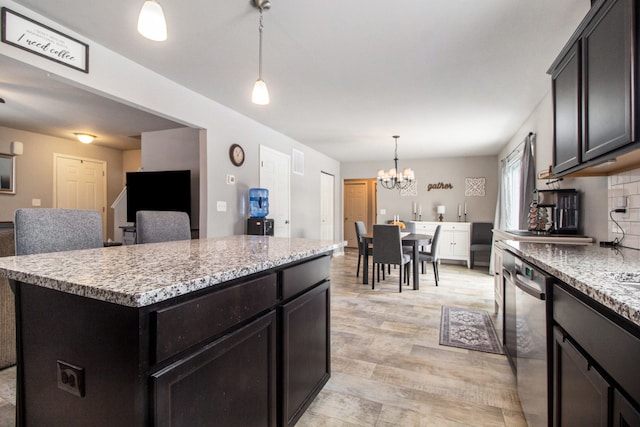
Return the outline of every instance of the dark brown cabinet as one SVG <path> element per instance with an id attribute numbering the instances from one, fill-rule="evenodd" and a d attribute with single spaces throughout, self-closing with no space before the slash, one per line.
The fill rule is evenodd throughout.
<path id="1" fill-rule="evenodd" d="M 595 426 L 608 427 L 608 407 L 610 387 L 603 377 L 573 345 L 559 328 L 554 328 L 554 361 L 553 365 L 554 375 L 554 423 L 555 427 L 568 426 Z"/>
<path id="2" fill-rule="evenodd" d="M 640 412 L 636 410 L 628 400 L 617 390 L 615 390 L 613 400 L 613 420 L 612 427 L 629 427 L 640 426 Z"/>
<path id="3" fill-rule="evenodd" d="M 276 316 L 274 311 L 208 345 L 189 356 L 152 375 L 152 385 L 154 405 L 154 427 L 185 427 L 211 425 L 215 419 L 215 425 L 257 427 L 276 426 Z"/>
<path id="4" fill-rule="evenodd" d="M 285 426 L 294 425 L 330 377 L 330 330 L 329 325 L 330 253 L 288 264 L 143 307 L 129 307 L 23 283 L 16 288 L 19 360 L 17 400 L 18 426 L 65 426 L 80 425 L 103 426 L 198 426 L 209 425 L 232 426 Z M 60 386 L 60 376 L 56 377 L 57 360 L 76 367 L 83 383 L 82 393 L 74 393 Z"/>
<path id="5" fill-rule="evenodd" d="M 283 416 L 282 425 L 293 426 L 314 398 L 330 377 L 330 349 L 329 322 L 329 284 L 325 283 L 284 305 L 282 309 L 283 347 L 283 373 L 282 377 L 283 385 Z"/>
<path id="6" fill-rule="evenodd" d="M 605 160 L 623 148 L 635 142 L 636 138 L 635 126 L 637 69 L 634 61 L 635 57 L 636 18 L 635 0 L 602 0 L 594 6 L 551 68 L 554 109 L 554 158 L 553 171 L 557 174 L 573 172 Z"/>
<path id="7" fill-rule="evenodd" d="M 552 86 L 554 101 L 554 144 L 553 159 L 555 172 L 564 171 L 580 163 L 581 120 L 580 55 L 579 43 L 576 43 L 566 55 L 553 73 L 552 78 Z"/>
<path id="8" fill-rule="evenodd" d="M 564 283 L 556 283 L 553 293 L 553 316 L 554 322 L 553 357 L 554 427 L 581 426 L 595 426 L 640 427 L 640 370 L 636 367 L 640 356 L 640 331 L 636 325 L 623 319 Z"/>

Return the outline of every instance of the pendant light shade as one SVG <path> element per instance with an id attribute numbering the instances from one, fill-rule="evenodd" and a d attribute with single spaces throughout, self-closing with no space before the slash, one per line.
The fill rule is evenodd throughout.
<path id="1" fill-rule="evenodd" d="M 154 0 L 146 0 L 143 5 L 138 18 L 138 32 L 145 37 L 151 40 L 158 41 L 165 41 L 167 38 L 167 29 L 166 22 L 162 8 L 158 2 Z"/>
<path id="2" fill-rule="evenodd" d="M 252 103 L 260 105 L 265 105 L 269 104 L 269 93 L 267 87 L 265 83 L 262 79 L 259 79 L 255 82 L 252 94 Z"/>
<path id="3" fill-rule="evenodd" d="M 254 7 L 258 8 L 260 13 L 259 30 L 259 69 L 258 78 L 254 85 L 252 95 L 252 103 L 259 105 L 266 105 L 270 103 L 269 93 L 266 84 L 262 78 L 262 48 L 263 26 L 263 10 L 270 9 L 270 0 L 253 0 Z"/>

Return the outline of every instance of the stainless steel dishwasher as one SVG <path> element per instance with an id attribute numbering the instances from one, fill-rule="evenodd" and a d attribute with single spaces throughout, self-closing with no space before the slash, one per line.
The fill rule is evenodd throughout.
<path id="1" fill-rule="evenodd" d="M 543 271 L 515 256 L 514 262 L 513 281 L 515 288 L 515 331 L 511 331 L 516 337 L 515 366 L 518 392 L 522 407 L 529 427 L 545 427 L 551 425 L 551 369 L 551 321 L 552 317 L 551 304 L 552 277 L 548 275 Z"/>

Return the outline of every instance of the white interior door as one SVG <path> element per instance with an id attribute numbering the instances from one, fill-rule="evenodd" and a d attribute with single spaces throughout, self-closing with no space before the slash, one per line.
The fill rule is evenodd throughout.
<path id="1" fill-rule="evenodd" d="M 334 192 L 335 178 L 333 175 L 321 172 L 321 231 L 320 236 L 322 240 L 334 240 Z"/>
<path id="2" fill-rule="evenodd" d="M 290 165 L 291 159 L 289 155 L 277 151 L 261 145 L 260 148 L 260 186 L 269 190 L 269 213 L 268 217 L 274 219 L 274 236 L 279 237 L 290 237 Z"/>
<path id="3" fill-rule="evenodd" d="M 54 153 L 54 208 L 97 210 L 101 215 L 102 221 L 103 239 L 106 235 L 106 162 L 69 156 Z"/>

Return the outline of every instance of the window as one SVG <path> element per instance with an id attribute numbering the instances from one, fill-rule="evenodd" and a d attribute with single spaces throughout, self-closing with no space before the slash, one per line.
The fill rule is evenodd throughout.
<path id="1" fill-rule="evenodd" d="M 503 173 L 504 217 L 505 229 L 510 230 L 516 230 L 520 228 L 520 214 L 519 209 L 520 203 L 521 171 L 522 147 L 509 155 L 506 160 L 505 168 Z"/>

